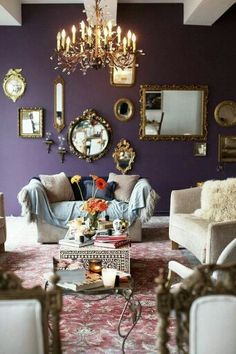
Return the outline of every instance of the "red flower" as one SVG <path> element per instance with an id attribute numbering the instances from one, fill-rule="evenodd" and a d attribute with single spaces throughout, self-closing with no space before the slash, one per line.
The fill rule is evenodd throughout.
<path id="1" fill-rule="evenodd" d="M 107 182 L 102 178 L 97 178 L 95 182 L 96 182 L 96 185 L 97 189 L 102 190 L 106 188 L 107 184 Z"/>

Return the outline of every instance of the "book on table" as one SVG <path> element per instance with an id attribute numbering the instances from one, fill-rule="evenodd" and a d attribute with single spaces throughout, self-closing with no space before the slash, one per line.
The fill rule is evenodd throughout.
<path id="1" fill-rule="evenodd" d="M 59 240 L 59 244 L 65 246 L 79 247 L 83 247 L 88 246 L 93 244 L 95 242 L 92 240 L 90 240 L 82 242 L 72 239 L 64 239 L 66 238 Z"/>
<path id="2" fill-rule="evenodd" d="M 95 240 L 94 242 L 94 246 L 98 247 L 113 248 L 118 248 L 128 245 L 130 245 L 131 247 L 131 243 L 130 239 L 124 239 L 126 240 L 111 241 L 113 242 L 109 241 Z"/>
<path id="3" fill-rule="evenodd" d="M 56 272 L 60 278 L 57 285 L 65 289 L 68 289 L 74 291 L 80 291 L 84 290 L 97 288 L 103 286 L 103 282 L 100 274 L 94 273 L 87 271 L 83 268 L 83 264 L 77 260 L 72 260 L 62 259 L 58 260 L 54 258 L 53 260 L 54 264 L 54 268 Z"/>

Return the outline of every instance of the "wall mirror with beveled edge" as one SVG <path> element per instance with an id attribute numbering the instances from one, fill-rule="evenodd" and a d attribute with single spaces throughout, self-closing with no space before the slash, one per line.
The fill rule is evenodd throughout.
<path id="1" fill-rule="evenodd" d="M 112 131 L 110 124 L 102 117 L 98 115 L 96 111 L 92 109 L 86 109 L 82 115 L 76 118 L 70 123 L 68 133 L 68 144 L 71 152 L 80 158 L 91 162 L 100 158 L 107 152 L 110 147 L 111 143 Z"/>
<path id="2" fill-rule="evenodd" d="M 236 102 L 228 100 L 227 101 L 223 101 L 219 103 L 216 107 L 214 112 L 214 116 L 216 121 L 219 125 L 227 127 L 234 126 L 236 125 Z"/>
<path id="3" fill-rule="evenodd" d="M 207 85 L 140 85 L 140 111 L 141 117 L 139 133 L 139 138 L 142 140 L 181 140 L 185 141 L 190 140 L 206 140 L 207 136 L 207 111 L 208 89 Z"/>
<path id="4" fill-rule="evenodd" d="M 117 100 L 114 106 L 114 113 L 117 119 L 125 122 L 129 120 L 133 117 L 134 111 L 134 106 L 132 102 L 129 99 L 125 98 L 119 98 L 121 99 Z"/>
<path id="5" fill-rule="evenodd" d="M 112 156 L 116 164 L 116 168 L 123 174 L 126 174 L 127 171 L 131 170 L 136 155 L 135 152 L 128 141 L 125 139 L 121 139 L 119 143 L 117 145 Z"/>
<path id="6" fill-rule="evenodd" d="M 64 129 L 65 125 L 64 106 L 64 79 L 60 76 L 58 76 L 54 81 L 54 126 L 55 128 L 58 132 L 59 133 Z"/>

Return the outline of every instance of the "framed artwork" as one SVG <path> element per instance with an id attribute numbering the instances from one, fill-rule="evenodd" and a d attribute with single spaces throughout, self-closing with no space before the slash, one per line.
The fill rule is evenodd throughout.
<path id="1" fill-rule="evenodd" d="M 194 145 L 194 156 L 200 156 L 198 157 L 206 156 L 207 152 L 207 144 L 204 142 L 195 142 Z"/>
<path id="2" fill-rule="evenodd" d="M 148 110 L 161 110 L 162 108 L 162 92 L 160 91 L 146 91 L 145 104 L 145 109 Z"/>
<path id="3" fill-rule="evenodd" d="M 218 138 L 218 162 L 223 163 L 232 162 L 236 162 L 236 136 L 225 136 L 219 135 Z"/>
<path id="4" fill-rule="evenodd" d="M 126 68 L 123 70 L 119 68 L 118 69 L 114 68 L 111 68 L 110 73 L 110 81 L 111 85 L 119 87 L 130 87 L 134 85 L 135 81 L 135 73 L 136 69 L 135 62 L 134 62 L 132 67 L 130 68 Z"/>
<path id="5" fill-rule="evenodd" d="M 42 138 L 43 136 L 43 109 L 41 108 L 20 108 L 19 110 L 18 123 L 18 133 L 20 137 L 25 138 Z"/>

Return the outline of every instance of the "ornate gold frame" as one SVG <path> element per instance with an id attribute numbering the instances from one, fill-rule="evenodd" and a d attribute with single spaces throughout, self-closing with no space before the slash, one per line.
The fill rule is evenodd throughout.
<path id="1" fill-rule="evenodd" d="M 135 152 L 132 147 L 131 147 L 129 142 L 125 139 L 121 139 L 119 143 L 118 143 L 112 156 L 116 164 L 116 168 L 123 174 L 124 174 L 132 168 L 132 164 L 134 163 L 135 156 L 136 156 Z M 119 163 L 121 154 L 122 154 L 124 159 L 126 158 L 125 153 L 129 155 L 130 156 L 128 164 L 123 169 Z"/>
<path id="2" fill-rule="evenodd" d="M 103 117 L 99 116 L 95 110 L 91 109 L 86 109 L 81 116 L 77 117 L 70 123 L 68 131 L 68 143 L 70 151 L 77 156 L 82 159 L 84 159 L 89 162 L 91 162 L 101 158 L 109 149 L 111 145 L 112 129 L 110 125 Z M 72 139 L 72 135 L 75 128 L 78 123 L 86 120 L 90 121 L 95 120 L 104 126 L 106 129 L 108 137 L 108 142 L 105 148 L 99 153 L 95 155 L 90 156 L 86 154 L 79 151 L 74 145 Z"/>
<path id="3" fill-rule="evenodd" d="M 120 69 L 116 69 L 112 67 L 110 69 L 110 83 L 112 86 L 121 87 L 130 87 L 134 85 L 136 77 L 136 65 L 135 60 L 131 68 Z"/>
<path id="4" fill-rule="evenodd" d="M 117 119 L 123 122 L 126 122 L 132 118 L 134 113 L 134 106 L 132 102 L 129 99 L 125 98 L 120 98 L 115 102 L 114 109 L 114 113 Z M 128 105 L 130 113 L 129 111 L 129 113 L 126 118 L 124 115 L 123 115 L 119 113 L 119 105 L 122 103 L 126 103 Z"/>
<path id="5" fill-rule="evenodd" d="M 218 135 L 218 162 L 221 163 L 227 163 L 236 162 L 236 136 L 231 136 L 233 135 L 227 136 Z"/>
<path id="6" fill-rule="evenodd" d="M 3 89 L 6 96 L 8 97 L 14 102 L 18 99 L 22 97 L 25 91 L 26 87 L 26 82 L 25 78 L 21 75 L 22 69 L 18 68 L 14 69 L 9 69 L 9 70 L 5 76 L 3 82 Z"/>
<path id="7" fill-rule="evenodd" d="M 207 136 L 207 113 L 208 91 L 208 86 L 204 85 L 140 85 L 140 115 L 141 117 L 139 129 L 139 136 L 140 140 L 172 140 L 170 141 L 180 140 L 185 141 L 206 140 Z M 194 90 L 201 90 L 203 95 L 202 100 L 202 112 L 201 121 L 202 133 L 198 135 L 145 135 L 145 124 L 146 120 L 145 115 L 145 107 L 146 103 L 145 92 L 148 91 L 162 91 L 165 90 L 187 90 L 185 91 Z"/>
<path id="8" fill-rule="evenodd" d="M 33 108 L 19 108 L 18 113 L 18 133 L 19 137 L 26 138 L 42 138 L 43 136 L 43 127 L 44 129 L 43 122 L 43 110 L 44 109 L 35 107 Z M 35 113 L 34 112 L 38 113 L 38 123 L 37 121 L 38 129 L 34 132 L 29 132 L 27 126 L 27 130 L 24 126 L 24 119 L 31 114 Z M 33 130 L 33 125 L 32 128 Z"/>
<path id="9" fill-rule="evenodd" d="M 235 126 L 236 124 L 236 102 L 228 100 L 227 101 L 223 101 L 218 104 L 215 109 L 214 114 L 215 119 L 218 124 L 225 127 Z M 228 116 L 227 118 L 227 113 L 230 113 L 229 111 L 230 111 L 234 114 L 234 118 L 231 122 L 226 119 L 231 117 Z M 230 110 L 227 112 L 227 111 L 225 112 L 226 116 L 224 117 L 221 116 L 221 110 L 223 109 Z"/>
<path id="10" fill-rule="evenodd" d="M 54 81 L 54 126 L 55 128 L 58 132 L 59 133 L 64 129 L 65 125 L 64 98 L 64 79 L 60 76 L 58 76 Z M 61 100 L 62 108 L 61 115 L 58 119 L 57 112 L 57 101 L 58 97 L 57 92 L 57 85 L 60 84 L 62 85 L 62 95 Z"/>

